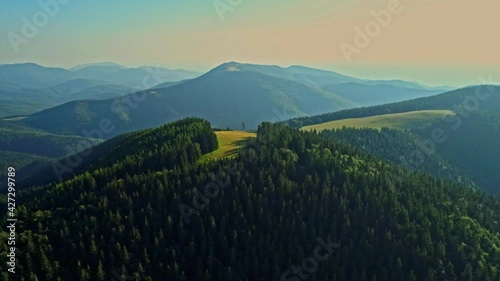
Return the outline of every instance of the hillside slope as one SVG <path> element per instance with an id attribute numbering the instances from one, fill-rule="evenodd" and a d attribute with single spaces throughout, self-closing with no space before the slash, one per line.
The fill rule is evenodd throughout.
<path id="1" fill-rule="evenodd" d="M 99 123 L 103 120 L 109 120 L 115 129 L 103 138 L 108 138 L 129 131 L 158 126 L 164 123 L 192 116 L 196 116 L 209 120 L 215 127 L 224 128 L 241 128 L 242 121 L 246 124 L 246 128 L 255 129 L 262 121 L 283 120 L 288 118 L 338 110 L 353 107 L 357 104 L 328 92 L 293 81 L 249 70 L 243 70 L 232 64 L 224 64 L 198 78 L 166 88 L 157 89 L 131 95 L 124 98 L 95 101 L 76 101 L 31 115 L 22 122 L 31 126 L 55 133 L 82 135 L 83 130 L 88 131 L 100 127 Z"/>
<path id="2" fill-rule="evenodd" d="M 176 134 L 150 142 L 137 137 L 136 141 L 149 145 L 137 149 L 147 151 L 166 142 L 165 150 L 151 155 L 180 155 L 170 164 L 149 160 L 150 153 L 137 154 L 130 160 L 127 155 L 118 155 L 115 161 L 57 184 L 26 190 L 19 195 L 18 226 L 19 247 L 16 255 L 22 256 L 16 269 L 24 279 L 53 280 L 109 280 L 121 274 L 124 278 L 142 280 L 202 280 L 211 281 L 299 279 L 303 276 L 316 280 L 453 280 L 462 281 L 499 279 L 500 242 L 500 201 L 463 187 L 395 167 L 375 157 L 358 153 L 350 147 L 316 135 L 265 123 L 259 128 L 257 140 L 248 144 L 238 158 L 199 165 L 189 160 L 199 156 L 199 151 L 188 149 L 195 142 L 192 137 L 197 131 L 209 138 L 210 124 L 185 130 L 186 135 L 177 139 Z M 162 131 L 177 130 L 174 125 L 167 125 Z M 5 256 L 6 246 L 1 244 L 0 253 Z M 2 228 L 0 235 L 4 240 L 8 234 Z"/>
<path id="3" fill-rule="evenodd" d="M 367 84 L 350 82 L 352 83 L 330 84 L 322 86 L 322 89 L 336 93 L 340 96 L 351 100 L 364 106 L 368 106 L 384 104 L 408 100 L 435 95 L 444 92 L 443 90 L 433 90 L 421 88 L 411 88 L 410 85 L 405 87 L 400 85 L 386 84 L 381 83 L 379 84 Z"/>
<path id="4" fill-rule="evenodd" d="M 320 115 L 297 118 L 282 122 L 288 125 L 295 128 L 349 118 L 359 118 L 394 113 L 399 113 L 423 110 L 450 110 L 458 114 L 462 118 L 467 119 L 469 114 L 477 110 L 483 110 L 495 113 L 500 114 L 500 86 L 486 85 L 474 86 L 451 91 L 430 97 L 426 97 L 394 103 L 339 111 Z"/>
<path id="5" fill-rule="evenodd" d="M 202 155 L 218 149 L 217 137 L 212 131 L 209 123 L 198 118 L 188 118 L 153 129 L 143 130 L 117 136 L 100 144 L 61 159 L 55 162 L 40 168 L 29 177 L 22 182 L 23 186 L 42 185 L 52 182 L 57 182 L 85 172 L 92 172 L 100 168 L 111 166 L 115 167 L 113 171 L 115 175 L 126 172 L 136 172 L 149 169 L 153 170 L 157 165 L 171 167 L 175 164 L 195 161 Z M 113 166 L 118 162 L 124 162 L 119 167 Z M 187 142 L 182 143 L 183 139 Z"/>
<path id="6" fill-rule="evenodd" d="M 314 125 L 305 126 L 300 129 L 309 131 L 314 130 L 319 131 L 346 127 L 351 128 L 366 128 L 379 129 L 383 128 L 406 129 L 420 129 L 428 126 L 440 121 L 444 118 L 451 118 L 457 114 L 449 110 L 423 110 L 419 111 L 413 111 L 401 113 L 385 114 L 367 117 L 355 118 L 350 118 L 332 121 Z"/>
<path id="7" fill-rule="evenodd" d="M 143 90 L 155 85 L 167 82 L 175 82 L 198 77 L 200 73 L 178 69 L 174 70 L 158 67 L 149 67 L 129 68 L 114 64 L 92 64 L 74 68 L 70 70 L 59 68 L 46 67 L 32 63 L 11 64 L 0 65 L 0 117 L 15 115 L 27 115 L 71 101 L 82 99 L 102 99 L 120 96 L 138 91 L 133 89 Z"/>
<path id="8" fill-rule="evenodd" d="M 418 120 L 413 120 L 409 123 L 399 122 L 397 118 L 382 123 L 387 127 L 397 124 L 400 129 L 412 129 L 423 144 L 420 149 L 412 151 L 418 159 L 417 162 L 426 161 L 435 154 L 449 162 L 453 167 L 463 172 L 465 177 L 469 178 L 489 194 L 500 196 L 499 179 L 498 171 L 500 167 L 500 87 L 487 85 L 466 88 L 430 97 L 397 103 L 347 110 L 316 116 L 295 119 L 284 122 L 290 126 L 296 127 L 308 125 L 302 128 L 338 128 L 344 125 L 348 125 L 352 127 L 370 127 L 368 123 L 372 120 L 379 121 L 388 116 L 401 116 L 424 111 L 453 111 L 455 114 L 422 122 Z M 422 126 L 413 126 L 414 122 Z"/>

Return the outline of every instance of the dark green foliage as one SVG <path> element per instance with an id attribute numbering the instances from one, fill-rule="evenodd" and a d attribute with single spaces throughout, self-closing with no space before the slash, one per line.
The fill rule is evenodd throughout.
<path id="1" fill-rule="evenodd" d="M 145 131 L 134 136 L 122 136 L 123 140 L 131 138 L 127 144 L 141 143 L 149 147 L 132 146 L 129 150 L 133 158 L 116 153 L 114 160 L 100 162 L 100 168 L 84 172 L 62 183 L 19 191 L 19 256 L 18 273 L 25 280 L 111 280 L 115 273 L 134 276 L 139 280 L 220 280 L 278 280 L 292 266 L 301 265 L 317 246 L 317 238 L 328 239 L 340 243 L 328 259 L 319 263 L 316 271 L 307 280 L 417 280 L 430 281 L 453 280 L 499 280 L 500 248 L 500 201 L 465 187 L 393 166 L 373 156 L 358 153 L 355 148 L 320 136 L 266 123 L 259 128 L 257 140 L 248 144 L 237 159 L 210 162 L 201 166 L 186 160 L 202 151 L 194 149 L 194 154 L 175 158 L 173 166 L 164 165 L 162 161 L 148 164 L 149 160 L 171 155 L 169 150 L 149 150 L 156 145 L 161 148 L 165 142 L 177 153 L 189 152 L 175 149 L 192 147 L 197 136 L 212 138 L 203 121 L 186 120 L 181 123 L 165 126 L 159 130 L 180 132 L 182 127 L 190 127 L 185 136 L 166 140 L 160 137 L 152 141 L 156 131 Z M 193 197 L 197 197 L 200 211 L 189 216 L 189 225 L 178 210 L 181 203 L 194 208 Z M 219 185 L 218 191 L 205 200 L 200 196 L 209 183 Z M 117 140 L 114 147 L 120 147 L 122 143 Z"/>
<path id="2" fill-rule="evenodd" d="M 57 135 L 24 126 L 18 122 L 6 121 L 0 121 L 0 157 L 1 161 L 0 180 L 0 189 L 6 188 L 6 181 L 4 177 L 7 170 L 7 165 L 13 167 L 18 171 L 23 171 L 18 174 L 18 180 L 37 172 L 39 169 L 60 158 L 73 154 L 102 142 L 102 140 L 92 139 L 76 136 L 69 136 Z"/>
<path id="3" fill-rule="evenodd" d="M 500 86 L 494 86 L 484 85 L 465 88 L 430 97 L 426 97 L 407 101 L 368 107 L 351 109 L 314 116 L 303 117 L 293 119 L 283 122 L 291 127 L 295 128 L 349 118 L 356 118 L 373 116 L 394 113 L 399 113 L 422 110 L 451 110 L 457 113 L 460 111 L 473 111 L 479 109 L 497 113 L 500 113 Z"/>
<path id="4" fill-rule="evenodd" d="M 44 132 L 39 132 L 30 130 L 8 129 L 0 128 L 0 151 L 8 151 L 22 153 L 51 158 L 60 158 L 88 148 L 101 142 L 103 140 L 85 138 L 78 136 L 72 136 L 56 135 Z"/>
<path id="5" fill-rule="evenodd" d="M 353 139 L 352 131 L 334 133 L 342 139 L 360 148 L 364 146 L 365 150 L 400 165 L 399 154 L 422 164 L 405 166 L 438 176 L 467 184 L 468 178 L 491 195 L 500 196 L 500 189 L 498 185 L 500 181 L 500 116 L 500 87 L 486 85 L 466 88 L 431 97 L 373 107 L 354 109 L 316 116 L 295 119 L 285 122 L 288 126 L 297 127 L 342 119 L 372 116 L 390 113 L 399 113 L 420 110 L 452 110 L 456 115 L 437 122 L 425 128 L 418 129 L 411 133 L 414 137 L 403 132 L 399 133 L 387 130 L 380 134 L 375 134 L 372 130 L 370 135 L 358 136 L 362 139 Z M 416 153 L 412 147 L 421 142 L 426 148 L 420 147 Z M 355 132 L 371 132 L 363 130 Z"/>
<path id="6" fill-rule="evenodd" d="M 470 187 L 477 188 L 477 185 L 468 177 L 466 172 L 450 162 L 446 157 L 428 145 L 424 136 L 424 132 L 420 135 L 415 132 L 384 128 L 380 130 L 370 129 L 343 128 L 343 129 L 321 131 L 319 135 L 337 140 L 353 146 L 365 152 L 383 159 L 412 171 L 415 170 L 444 179 L 447 179 Z"/>
<path id="7" fill-rule="evenodd" d="M 198 159 L 201 155 L 218 149 L 217 139 L 208 122 L 195 118 L 188 118 L 154 129 L 150 129 L 121 135 L 77 154 L 66 157 L 56 162 L 41 168 L 25 181 L 22 185 L 43 184 L 64 179 L 86 172 L 91 172 L 104 167 L 109 167 L 114 176 L 123 176 L 128 173 L 138 173 L 142 171 L 155 170 L 162 168 L 171 168 L 177 165 L 188 165 Z"/>
<path id="8" fill-rule="evenodd" d="M 434 129 L 443 130 L 446 140 L 443 144 L 437 144 L 435 150 L 440 154 L 449 159 L 452 164 L 464 171 L 480 186 L 489 193 L 494 195 L 500 197 L 500 121 L 500 114 L 490 112 L 482 110 L 476 111 L 446 119 L 427 128 L 419 133 L 422 137 L 430 138 Z"/>
<path id="9" fill-rule="evenodd" d="M 0 169 L 0 180 L 3 180 L 0 183 L 0 188 L 6 184 L 6 180 L 4 180 L 4 176 L 6 176 L 8 167 L 14 167 L 18 171 L 26 167 L 26 174 L 30 174 L 36 171 L 36 167 L 45 166 L 55 160 L 51 158 L 42 157 L 30 154 L 13 152 L 9 151 L 0 151 L 1 166 Z"/>

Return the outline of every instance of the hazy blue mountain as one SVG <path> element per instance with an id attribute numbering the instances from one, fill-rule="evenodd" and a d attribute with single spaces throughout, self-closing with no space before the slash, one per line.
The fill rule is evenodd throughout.
<path id="1" fill-rule="evenodd" d="M 90 79 L 79 78 L 71 80 L 70 80 L 60 84 L 52 87 L 48 90 L 54 93 L 59 93 L 62 95 L 66 95 L 70 94 L 87 89 L 102 85 L 109 84 L 107 81 L 98 79 Z"/>
<path id="2" fill-rule="evenodd" d="M 61 68 L 44 67 L 33 63 L 24 63 L 22 64 L 10 64 L 0 66 L 0 117 L 16 115 L 27 115 L 74 100 L 83 99 L 104 99 L 133 93 L 132 87 L 137 89 L 134 91 L 143 90 L 153 85 L 169 82 L 175 82 L 198 77 L 200 73 L 183 70 L 171 70 L 164 68 L 145 67 L 129 68 L 113 63 L 100 63 L 77 66 L 68 70 Z M 146 85 L 142 82 L 148 77 Z"/>
<path id="3" fill-rule="evenodd" d="M 36 89 L 45 88 L 57 85 L 76 78 L 75 74 L 71 72 L 61 68 L 44 67 L 33 63 L 23 63 L 19 64 L 9 64 L 0 66 L 0 81 L 2 89 L 4 83 L 16 84 L 20 86 L 24 89 Z"/>
<path id="4" fill-rule="evenodd" d="M 121 85 L 111 84 L 106 84 L 104 85 L 100 85 L 90 88 L 65 96 L 65 102 L 77 100 L 90 99 L 105 99 L 122 96 L 136 92 L 133 88 Z"/>
<path id="5" fill-rule="evenodd" d="M 150 83 L 159 84 L 167 82 L 175 82 L 180 81 L 186 79 L 191 79 L 200 76 L 200 73 L 195 72 L 191 72 L 183 70 L 171 70 L 166 68 L 146 67 L 140 67 L 138 68 L 134 68 L 124 69 L 109 73 L 103 76 L 103 80 L 104 79 L 114 84 L 126 85 L 126 86 L 142 88 L 149 87 Z M 150 77 L 148 81 L 144 85 L 144 81 L 146 77 Z"/>
<path id="6" fill-rule="evenodd" d="M 0 89 L 0 117 L 16 115 L 27 115 L 74 100 L 85 99 L 103 99 L 126 95 L 135 91 L 130 87 L 120 85 L 110 84 L 106 81 L 102 80 L 94 80 L 78 78 L 50 87 L 39 89 L 20 89 L 6 90 Z"/>
<path id="7" fill-rule="evenodd" d="M 175 99 L 183 99 L 170 91 L 183 91 L 184 87 L 174 87 L 182 84 L 199 83 L 195 81 L 199 73 L 185 70 L 149 67 L 128 68 L 114 63 L 97 63 L 77 66 L 68 70 L 57 68 L 48 68 L 34 64 L 21 64 L 0 66 L 0 81 L 6 81 L 0 85 L 0 93 L 4 102 L 0 107 L 0 117 L 15 115 L 27 115 L 74 100 L 103 99 L 121 96 L 153 86 L 151 89 L 173 88 L 168 91 Z M 210 91 L 225 93 L 226 85 L 235 84 L 226 80 L 228 76 L 213 76 L 219 69 L 229 72 L 258 73 L 269 78 L 285 79 L 286 83 L 278 82 L 278 84 L 290 84 L 279 88 L 285 95 L 298 96 L 297 89 L 306 87 L 306 92 L 316 92 L 319 96 L 333 97 L 340 107 L 330 107 L 331 103 L 317 103 L 313 98 L 314 109 L 303 110 L 292 98 L 292 105 L 288 106 L 289 110 L 296 113 L 285 117 L 291 117 L 331 111 L 361 105 L 369 105 L 393 102 L 438 94 L 443 89 L 435 89 L 411 82 L 397 80 L 389 81 L 367 80 L 346 76 L 335 72 L 310 68 L 302 66 L 291 66 L 286 68 L 270 65 L 259 65 L 228 62 L 211 71 L 211 79 L 222 79 L 209 85 Z M 266 92 L 274 87 L 273 81 L 266 81 L 261 88 Z M 219 125 L 228 123 L 223 117 L 217 117 L 220 122 L 213 122 Z M 231 89 L 252 95 L 257 92 L 249 92 L 244 89 Z M 184 104 L 179 107 L 191 113 L 196 114 Z M 195 96 L 201 89 L 193 89 Z M 187 112 L 181 109 L 178 114 L 182 115 Z M 193 95 L 186 95 L 187 100 Z M 246 119 L 254 119 L 247 115 Z M 274 98 L 280 95 L 275 93 Z M 238 122 L 234 121 L 231 126 Z"/>
<path id="8" fill-rule="evenodd" d="M 162 83 L 151 88 L 152 89 L 159 89 L 166 88 L 180 84 L 187 82 L 193 79 L 187 79 L 185 80 L 173 82 L 168 82 Z"/>
<path id="9" fill-rule="evenodd" d="M 80 77 L 87 79 L 103 79 L 109 83 L 112 82 L 105 78 L 107 76 L 114 73 L 119 72 L 119 71 L 128 69 L 129 68 L 124 68 L 120 66 L 109 65 L 98 66 L 100 65 L 91 65 L 77 70 L 71 70 L 75 73 L 74 74 Z"/>
<path id="10" fill-rule="evenodd" d="M 322 70 L 296 65 L 285 68 L 277 66 L 269 65 L 241 64 L 236 62 L 225 63 L 228 68 L 237 64 L 239 69 L 258 72 L 299 82 L 312 87 L 319 87 L 334 94 L 363 105 L 372 105 L 388 103 L 429 96 L 444 92 L 450 89 L 449 87 L 429 87 L 416 82 L 411 82 L 399 80 L 369 80 L 352 77 L 340 74 L 332 71 Z"/>
<path id="11" fill-rule="evenodd" d="M 130 107 L 123 98 L 97 101 L 75 101 L 34 114 L 23 120 L 26 124 L 55 133 L 82 135 L 83 130 L 91 130 L 99 127 L 99 122 L 105 118 L 109 118 L 116 129 L 103 137 L 108 138 L 124 132 L 161 125 L 161 124 L 186 117 L 195 116 L 207 119 L 216 127 L 222 127 L 241 128 L 244 121 L 247 129 L 254 129 L 263 121 L 277 121 L 299 116 L 303 116 L 333 111 L 358 106 L 359 104 L 316 87 L 251 70 L 246 70 L 243 64 L 239 69 L 239 64 L 224 64 L 197 78 L 171 87 L 146 91 L 144 101 L 134 102 L 134 108 Z M 134 101 L 134 95 L 128 96 L 128 100 Z"/>
<path id="12" fill-rule="evenodd" d="M 413 99 L 421 97 L 425 97 L 441 93 L 441 90 L 429 90 L 400 86 L 392 84 L 367 84 L 363 83 L 349 82 L 350 83 L 333 84 L 329 84 L 322 87 L 325 90 L 333 92 L 342 97 L 346 98 L 363 105 L 366 106 L 376 105 Z M 402 82 L 401 85 L 405 85 Z"/>
<path id="13" fill-rule="evenodd" d="M 91 79 L 102 79 L 112 84 L 116 84 L 131 87 L 144 89 L 150 87 L 151 82 L 155 84 L 155 85 L 167 82 L 175 82 L 187 79 L 191 79 L 200 76 L 201 73 L 179 69 L 173 70 L 161 67 L 145 66 L 134 68 L 128 68 L 120 65 L 107 63 L 100 64 L 92 64 L 84 66 L 80 66 L 70 69 L 80 77 Z M 145 77 L 149 79 L 145 82 L 148 84 L 144 84 Z"/>
<path id="14" fill-rule="evenodd" d="M 388 85 L 407 88 L 425 90 L 434 90 L 443 92 L 453 89 L 450 87 L 431 87 L 414 82 L 399 80 L 371 80 L 358 78 L 345 75 L 332 71 L 316 69 L 304 66 L 294 65 L 286 68 L 273 65 L 266 65 L 244 64 L 233 62 L 228 62 L 226 66 L 237 65 L 242 69 L 255 71 L 296 81 L 312 86 L 322 87 L 327 85 L 338 84 L 353 83 L 369 85 L 387 84 Z"/>
<path id="15" fill-rule="evenodd" d="M 371 85 L 386 84 L 394 86 L 413 89 L 424 90 L 428 90 L 441 92 L 441 93 L 457 89 L 456 87 L 446 86 L 441 86 L 435 87 L 424 85 L 420 83 L 400 80 L 364 80 L 359 82 L 362 84 L 367 85 Z"/>
<path id="16" fill-rule="evenodd" d="M 357 78 L 347 76 L 330 71 L 322 70 L 301 66 L 292 66 L 285 68 L 274 65 L 267 65 L 245 64 L 234 62 L 229 62 L 222 65 L 228 67 L 237 66 L 239 70 L 254 71 L 262 73 L 303 83 L 309 86 L 314 86 L 318 87 L 322 85 L 336 83 L 354 82 L 362 80 Z"/>
<path id="17" fill-rule="evenodd" d="M 101 62 L 97 63 L 93 63 L 83 64 L 77 65 L 73 67 L 68 69 L 68 70 L 75 71 L 81 70 L 81 69 L 94 66 L 101 67 L 113 67 L 121 69 L 126 69 L 127 67 L 116 63 L 110 62 Z"/>

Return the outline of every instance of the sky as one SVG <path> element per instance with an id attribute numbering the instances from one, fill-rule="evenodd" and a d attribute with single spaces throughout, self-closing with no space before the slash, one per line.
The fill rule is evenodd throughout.
<path id="1" fill-rule="evenodd" d="M 224 62 L 231 61 L 261 64 L 274 64 L 282 66 L 303 65 L 335 71 L 354 76 L 372 79 L 404 79 L 435 86 L 440 85 L 461 86 L 485 83 L 500 83 L 500 36 L 498 36 L 500 1 L 494 0 L 239 0 L 0 0 L 0 63 L 34 62 L 46 66 L 70 67 L 79 64 L 97 62 L 115 62 L 129 66 L 156 65 L 200 71 L 206 71 Z"/>

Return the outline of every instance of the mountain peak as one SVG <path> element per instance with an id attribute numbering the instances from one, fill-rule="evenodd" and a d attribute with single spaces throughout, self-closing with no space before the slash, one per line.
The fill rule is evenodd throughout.
<path id="1" fill-rule="evenodd" d="M 68 70 L 75 71 L 83 69 L 89 67 L 112 67 L 120 69 L 127 69 L 128 67 L 112 62 L 99 62 L 97 63 L 92 63 L 77 65 L 68 69 Z"/>
<path id="2" fill-rule="evenodd" d="M 21 63 L 5 64 L 0 66 L 1 67 L 18 68 L 27 68 L 25 67 L 34 68 L 45 68 L 44 66 L 31 62 L 24 62 L 26 63 Z"/>

